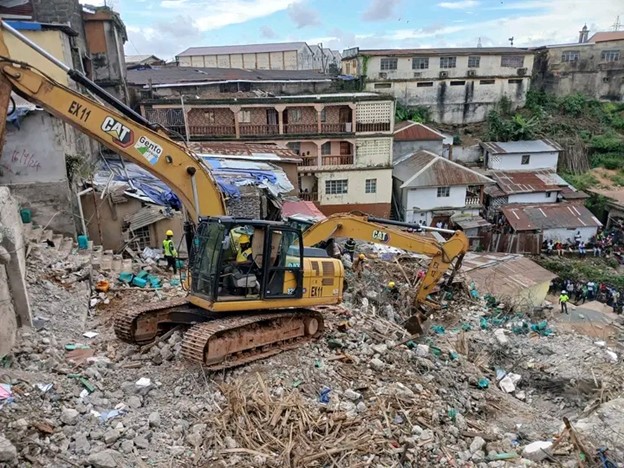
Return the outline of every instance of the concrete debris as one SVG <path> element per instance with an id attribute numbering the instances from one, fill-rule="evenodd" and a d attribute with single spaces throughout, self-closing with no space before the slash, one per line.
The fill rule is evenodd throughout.
<path id="1" fill-rule="evenodd" d="M 325 313 L 327 332 L 319 339 L 264 360 L 221 373 L 208 374 L 184 361 L 181 354 L 182 331 L 177 331 L 150 348 L 140 349 L 117 340 L 110 325 L 117 310 L 178 297 L 186 293 L 164 279 L 158 292 L 118 283 L 119 274 L 91 266 L 77 255 L 61 255 L 44 246 L 34 250 L 28 260 L 28 279 L 36 327 L 19 329 L 13 353 L 0 361 L 0 383 L 6 397 L 0 398 L 0 465 L 122 467 L 149 466 L 474 466 L 478 467 L 531 466 L 554 461 L 566 467 L 577 461 L 574 444 L 564 441 L 554 449 L 549 440 L 561 432 L 562 417 L 569 417 L 581 441 L 589 448 L 608 446 L 615 461 L 623 461 L 624 407 L 620 398 L 624 372 L 619 363 L 618 327 L 601 329 L 601 335 L 587 336 L 562 327 L 559 314 L 540 316 L 518 312 L 510 298 L 472 297 L 461 283 L 444 294 L 431 293 L 442 306 L 433 316 L 434 331 L 423 337 L 410 336 L 401 325 L 408 317 L 418 276 L 425 263 L 416 256 L 393 253 L 393 261 L 382 261 L 366 249 L 368 267 L 359 279 L 346 269 L 348 285 L 342 309 Z M 391 299 L 382 286 L 395 280 L 403 295 Z M 108 281 L 110 289 L 92 294 L 88 283 Z M 319 402 L 319 390 L 329 388 L 326 403 Z M 84 332 L 92 333 L 85 348 Z M 93 387 L 86 389 L 82 378 Z"/>

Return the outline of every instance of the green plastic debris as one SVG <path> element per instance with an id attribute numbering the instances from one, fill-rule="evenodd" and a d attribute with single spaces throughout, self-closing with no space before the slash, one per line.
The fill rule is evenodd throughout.
<path id="1" fill-rule="evenodd" d="M 322 366 L 322 361 L 320 359 L 316 359 L 314 364 L 316 368 L 321 368 Z"/>
<path id="2" fill-rule="evenodd" d="M 328 347 L 331 349 L 336 349 L 344 347 L 344 345 L 342 341 L 334 338 L 331 338 L 327 340 Z"/>
<path id="3" fill-rule="evenodd" d="M 489 387 L 489 383 L 490 383 L 488 379 L 484 377 L 483 377 L 479 379 L 477 384 L 478 388 L 483 389 L 485 389 Z"/>
<path id="4" fill-rule="evenodd" d="M 513 452 L 507 452 L 499 453 L 492 455 L 488 455 L 487 458 L 488 461 L 492 461 L 505 460 L 513 459 L 518 457 L 518 453 L 511 451 Z"/>
<path id="5" fill-rule="evenodd" d="M 302 380 L 298 379 L 292 382 L 292 388 L 298 388 L 303 382 Z"/>
<path id="6" fill-rule="evenodd" d="M 416 348 L 417 344 L 413 341 L 411 340 L 407 342 L 406 345 L 409 348 L 407 349 L 412 349 Z"/>
<path id="7" fill-rule="evenodd" d="M 468 331 L 472 330 L 472 325 L 470 323 L 466 322 L 461 325 L 461 329 L 464 331 Z"/>
<path id="8" fill-rule="evenodd" d="M 437 334 L 442 335 L 445 333 L 445 329 L 443 326 L 439 325 L 435 325 L 431 326 L 431 328 L 432 331 Z"/>
<path id="9" fill-rule="evenodd" d="M 489 328 L 489 324 L 487 318 L 483 317 L 481 317 L 480 322 L 480 327 L 482 330 L 486 330 Z"/>
<path id="10" fill-rule="evenodd" d="M 68 376 L 69 378 L 73 378 L 79 381 L 82 385 L 89 393 L 93 393 L 96 389 L 86 378 L 79 374 L 69 374 Z"/>
<path id="11" fill-rule="evenodd" d="M 449 351 L 449 356 L 451 359 L 451 360 L 455 361 L 459 359 L 459 355 L 458 353 L 453 351 Z"/>
<path id="12" fill-rule="evenodd" d="M 452 408 L 450 408 L 447 413 L 449 418 L 454 422 L 456 421 L 456 419 L 458 412 L 456 409 Z"/>
<path id="13" fill-rule="evenodd" d="M 66 350 L 71 351 L 71 350 L 82 349 L 90 349 L 90 346 L 85 344 L 79 344 L 69 343 L 64 346 Z"/>
<path id="14" fill-rule="evenodd" d="M 123 272 L 119 274 L 118 278 L 121 282 L 129 284 L 132 280 L 134 276 L 133 273 L 129 272 Z"/>
<path id="15" fill-rule="evenodd" d="M 434 346 L 430 346 L 430 352 L 434 355 L 438 357 L 442 355 L 442 350 L 439 348 Z"/>

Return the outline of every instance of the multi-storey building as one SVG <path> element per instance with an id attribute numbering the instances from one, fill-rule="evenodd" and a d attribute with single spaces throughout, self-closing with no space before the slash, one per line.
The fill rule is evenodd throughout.
<path id="1" fill-rule="evenodd" d="M 624 31 L 599 32 L 589 37 L 589 31 L 585 25 L 579 32 L 579 43 L 550 45 L 536 49 L 534 83 L 537 88 L 561 96 L 565 96 L 578 92 L 599 99 L 615 101 L 624 101 Z"/>
<path id="2" fill-rule="evenodd" d="M 419 49 L 362 50 L 356 48 L 345 50 L 342 56 L 342 73 L 350 75 L 355 75 L 363 79 L 365 90 L 392 95 L 402 104 L 408 106 L 420 106 L 428 108 L 434 121 L 452 124 L 458 124 L 483 121 L 489 112 L 506 96 L 512 109 L 524 105 L 530 84 L 533 65 L 533 53 L 527 49 L 508 47 L 490 48 L 478 47 L 474 48 Z"/>
<path id="3" fill-rule="evenodd" d="M 182 91 L 185 83 L 179 83 L 177 96 L 173 97 L 166 90 L 161 97 L 154 89 L 150 99 L 143 99 L 140 104 L 142 113 L 150 120 L 161 124 L 190 141 L 237 141 L 273 143 L 287 146 L 301 156 L 303 162 L 298 169 L 300 194 L 302 198 L 316 203 L 325 214 L 355 210 L 360 210 L 379 216 L 390 216 L 392 181 L 392 135 L 394 123 L 394 99 L 373 93 L 354 93 L 346 92 L 271 96 L 260 90 L 264 83 L 256 81 L 251 92 L 209 94 L 207 98 L 200 95 L 201 84 L 196 82 L 187 83 L 194 92 L 189 96 Z M 152 78 L 152 86 L 158 86 L 153 71 L 146 70 Z M 266 79 L 268 87 L 275 86 L 271 79 Z M 206 87 L 214 89 L 209 82 Z M 142 73 L 136 69 L 133 74 Z"/>

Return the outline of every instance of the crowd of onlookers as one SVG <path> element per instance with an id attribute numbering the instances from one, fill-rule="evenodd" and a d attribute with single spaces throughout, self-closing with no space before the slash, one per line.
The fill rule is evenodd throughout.
<path id="1" fill-rule="evenodd" d="M 583 240 L 580 231 L 577 231 L 573 239 L 559 240 L 548 239 L 544 242 L 543 249 L 547 255 L 552 255 L 563 256 L 571 254 L 576 254 L 581 257 L 588 256 L 610 258 L 616 258 L 618 262 L 624 264 L 624 229 L 618 225 L 616 225 L 608 230 L 601 230 L 596 235 L 591 237 L 587 242 Z"/>
<path id="2" fill-rule="evenodd" d="M 597 283 L 593 281 L 574 281 L 570 279 L 555 278 L 551 283 L 550 292 L 557 295 L 560 291 L 566 291 L 569 299 L 577 305 L 596 300 L 605 304 L 612 308 L 615 313 L 621 314 L 624 306 L 624 295 L 614 286 L 604 283 Z"/>

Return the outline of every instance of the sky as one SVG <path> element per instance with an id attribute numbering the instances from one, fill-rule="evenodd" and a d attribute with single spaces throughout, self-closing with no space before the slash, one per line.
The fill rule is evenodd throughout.
<path id="1" fill-rule="evenodd" d="M 618 16 L 624 25 L 624 0 L 79 0 L 84 4 L 101 5 L 105 2 L 120 13 L 127 28 L 129 39 L 125 46 L 126 54 L 153 54 L 167 61 L 189 47 L 255 43 L 301 41 L 341 50 L 352 47 L 369 48 L 477 47 L 479 40 L 483 46 L 508 46 L 512 37 L 514 46 L 531 46 L 578 41 L 578 30 L 586 23 L 591 32 L 613 30 Z"/>

